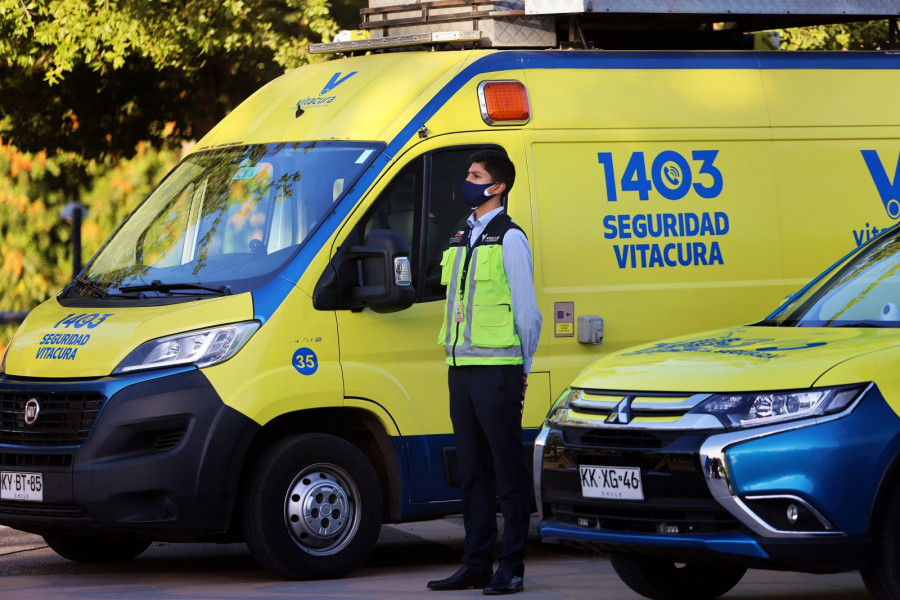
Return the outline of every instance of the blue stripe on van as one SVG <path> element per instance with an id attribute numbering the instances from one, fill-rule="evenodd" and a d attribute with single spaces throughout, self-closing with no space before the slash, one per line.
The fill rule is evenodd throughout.
<path id="1" fill-rule="evenodd" d="M 834 69 L 900 69 L 900 56 L 886 53 L 824 52 L 820 53 L 788 52 L 648 52 L 510 51 L 502 51 L 484 56 L 466 67 L 452 79 L 425 105 L 388 145 L 357 182 L 322 225 L 305 244 L 299 254 L 282 273 L 283 278 L 294 283 L 298 281 L 314 258 L 358 202 L 363 194 L 378 178 L 383 170 L 417 132 L 449 99 L 471 80 L 485 73 L 523 69 Z M 264 286 L 253 293 L 256 318 L 265 322 L 286 297 L 286 288 L 278 284 Z"/>

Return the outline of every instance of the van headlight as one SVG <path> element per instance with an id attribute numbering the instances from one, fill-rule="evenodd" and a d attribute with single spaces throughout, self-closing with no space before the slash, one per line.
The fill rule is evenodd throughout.
<path id="1" fill-rule="evenodd" d="M 710 414 L 716 416 L 727 429 L 735 429 L 759 426 L 786 421 L 801 419 L 837 413 L 851 405 L 861 395 L 866 385 L 857 385 L 794 391 L 781 391 L 757 393 L 730 393 L 713 395 L 692 409 L 690 413 Z"/>
<path id="2" fill-rule="evenodd" d="M 201 368 L 225 361 L 237 353 L 261 325 L 257 320 L 189 332 L 169 336 L 146 342 L 133 351 L 113 370 L 114 374 L 146 369 L 192 364 Z"/>
<path id="3" fill-rule="evenodd" d="M 581 394 L 580 390 L 576 390 L 572 388 L 566 388 L 556 399 L 550 409 L 545 419 L 545 426 L 549 426 L 558 422 L 561 415 L 569 406 L 570 402 L 574 396 Z"/>

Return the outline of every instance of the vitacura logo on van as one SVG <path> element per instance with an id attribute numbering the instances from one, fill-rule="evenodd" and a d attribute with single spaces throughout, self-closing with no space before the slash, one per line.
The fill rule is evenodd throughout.
<path id="1" fill-rule="evenodd" d="M 892 178 L 890 178 L 877 150 L 862 150 L 860 151 L 887 214 L 892 219 L 900 219 L 900 155 Z M 861 246 L 880 234 L 884 229 L 867 222 L 864 227 L 852 231 L 856 245 Z"/>
<path id="2" fill-rule="evenodd" d="M 345 75 L 340 72 L 334 73 L 331 78 L 321 91 L 317 97 L 308 97 L 301 99 L 297 102 L 297 111 L 296 116 L 300 116 L 303 112 L 303 107 L 328 105 L 336 99 L 336 95 L 328 95 L 329 92 L 350 78 L 358 72 L 353 71 Z"/>
<path id="3" fill-rule="evenodd" d="M 724 257 L 718 239 L 730 231 L 728 214 L 720 211 L 706 212 L 643 212 L 636 214 L 606 215 L 603 219 L 603 238 L 625 243 L 612 244 L 618 268 L 657 268 L 723 265 Z M 679 201 L 692 193 L 706 200 L 720 197 L 724 186 L 724 175 L 715 163 L 719 153 L 717 149 L 693 150 L 689 159 L 681 153 L 671 150 L 665 150 L 650 158 L 640 151 L 631 153 L 619 178 L 612 152 L 601 152 L 596 156 L 604 172 L 607 202 L 618 202 L 620 195 L 636 192 L 638 200 L 647 202 L 653 189 L 665 200 Z"/>
<path id="4" fill-rule="evenodd" d="M 894 171 L 893 179 L 889 179 L 887 172 L 876 150 L 861 150 L 862 155 L 888 215 L 893 219 L 900 219 L 900 176 L 900 155 Z"/>

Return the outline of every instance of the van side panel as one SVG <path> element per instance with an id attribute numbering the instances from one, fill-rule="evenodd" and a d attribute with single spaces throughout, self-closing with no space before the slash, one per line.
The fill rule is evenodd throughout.
<path id="1" fill-rule="evenodd" d="M 536 132 L 531 149 L 535 167 L 535 191 L 538 220 L 536 255 L 541 265 L 541 286 L 547 298 L 547 335 L 556 368 L 562 356 L 572 357 L 571 369 L 580 369 L 593 357 L 675 332 L 683 333 L 716 323 L 733 323 L 761 318 L 762 308 L 774 304 L 784 293 L 781 274 L 775 197 L 755 195 L 752 183 L 773 172 L 764 141 L 722 141 L 717 131 L 683 131 L 681 141 L 647 139 L 648 134 L 633 132 L 627 142 L 606 132 Z M 715 179 L 723 182 L 713 197 L 703 198 L 693 189 L 677 200 L 668 199 L 648 187 L 645 200 L 640 199 L 641 192 L 624 190 L 655 165 L 664 170 L 677 163 L 683 173 L 715 170 Z M 577 344 L 568 330 L 554 324 L 554 305 L 573 301 L 575 315 L 598 315 L 604 318 L 605 336 L 601 347 Z M 714 186 L 711 174 L 695 175 L 695 184 Z"/>

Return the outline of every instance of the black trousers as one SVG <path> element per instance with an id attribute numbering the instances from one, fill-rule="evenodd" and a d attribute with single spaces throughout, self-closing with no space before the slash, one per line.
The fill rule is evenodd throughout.
<path id="1" fill-rule="evenodd" d="M 463 564 L 481 572 L 492 571 L 492 552 L 497 536 L 497 504 L 504 517 L 503 546 L 498 558 L 499 567 L 508 569 L 518 575 L 524 575 L 524 554 L 530 522 L 532 490 L 532 477 L 523 446 L 521 421 L 523 405 L 522 365 L 449 367 L 450 414 L 455 436 L 461 483 L 461 492 L 465 533 Z"/>

